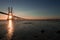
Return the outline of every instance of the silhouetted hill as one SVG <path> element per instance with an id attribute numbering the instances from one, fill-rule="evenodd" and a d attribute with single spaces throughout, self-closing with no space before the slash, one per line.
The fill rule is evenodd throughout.
<path id="1" fill-rule="evenodd" d="M 26 20 L 38 21 L 60 21 L 60 19 L 28 19 Z"/>
<path id="2" fill-rule="evenodd" d="M 13 20 L 25 21 L 60 21 L 60 19 L 27 19 L 20 17 L 18 18 L 14 18 Z M 1 18 L 0 20 L 2 20 Z"/>
<path id="3" fill-rule="evenodd" d="M 60 19 L 29 19 L 21 18 L 21 17 L 15 20 L 20 20 L 31 21 L 60 21 Z"/>

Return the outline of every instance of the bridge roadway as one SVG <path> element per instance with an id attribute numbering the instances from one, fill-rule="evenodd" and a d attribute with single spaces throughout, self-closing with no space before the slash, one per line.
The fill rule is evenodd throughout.
<path id="1" fill-rule="evenodd" d="M 24 20 L 25 19 L 14 15 L 12 16 L 18 19 Z M 4 12 L 0 12 L 0 14 L 8 15 L 8 14 Z"/>

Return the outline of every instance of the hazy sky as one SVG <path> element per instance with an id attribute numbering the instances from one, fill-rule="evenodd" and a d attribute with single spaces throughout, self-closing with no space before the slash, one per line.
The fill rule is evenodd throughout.
<path id="1" fill-rule="evenodd" d="M 20 17 L 29 18 L 29 19 L 32 18 L 36 19 L 34 18 L 38 19 L 42 19 L 45 18 L 43 19 L 48 18 L 60 18 L 60 0 L 0 0 L 0 11 L 7 12 L 7 10 L 8 6 L 12 6 L 13 8 L 13 13 L 16 15 Z"/>

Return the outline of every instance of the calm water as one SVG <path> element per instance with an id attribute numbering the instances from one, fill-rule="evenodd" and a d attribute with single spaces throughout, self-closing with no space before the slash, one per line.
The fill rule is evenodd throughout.
<path id="1" fill-rule="evenodd" d="M 0 40 L 60 40 L 60 21 L 16 21 L 12 22 L 11 20 L 9 21 L 0 21 Z"/>

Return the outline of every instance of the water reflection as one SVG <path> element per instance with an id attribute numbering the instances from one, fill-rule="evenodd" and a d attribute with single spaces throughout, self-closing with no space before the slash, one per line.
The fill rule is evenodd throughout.
<path id="1" fill-rule="evenodd" d="M 8 20 L 7 32 L 7 40 L 11 40 L 13 33 L 13 21 L 12 20 Z"/>

